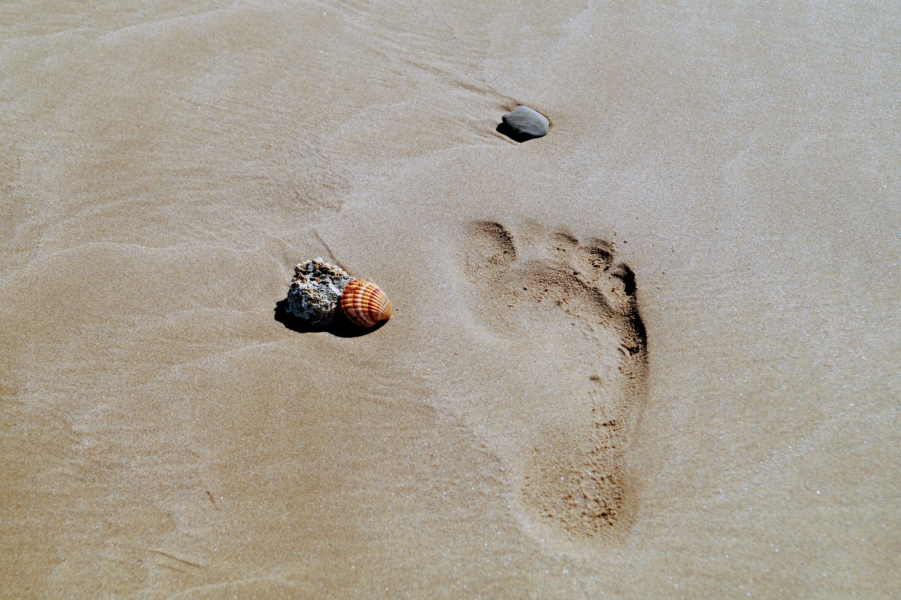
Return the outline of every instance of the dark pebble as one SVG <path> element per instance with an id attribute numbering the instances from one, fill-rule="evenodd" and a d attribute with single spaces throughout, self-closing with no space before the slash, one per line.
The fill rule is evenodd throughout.
<path id="1" fill-rule="evenodd" d="M 520 106 L 512 111 L 503 115 L 502 120 L 505 125 L 516 135 L 528 139 L 541 137 L 547 134 L 549 124 L 549 120 L 544 116 L 531 108 L 524 106 Z"/>

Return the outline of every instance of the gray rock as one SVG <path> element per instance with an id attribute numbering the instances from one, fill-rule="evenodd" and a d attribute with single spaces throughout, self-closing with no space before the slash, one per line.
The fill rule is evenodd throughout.
<path id="1" fill-rule="evenodd" d="M 332 322 L 344 288 L 351 278 L 342 268 L 324 262 L 321 257 L 298 264 L 295 268 L 295 273 L 287 297 L 287 311 L 315 326 L 327 325 Z"/>
<path id="2" fill-rule="evenodd" d="M 549 125 L 549 120 L 544 116 L 531 108 L 524 106 L 520 106 L 512 111 L 503 115 L 502 120 L 513 132 L 519 135 L 535 138 L 546 135 Z"/>

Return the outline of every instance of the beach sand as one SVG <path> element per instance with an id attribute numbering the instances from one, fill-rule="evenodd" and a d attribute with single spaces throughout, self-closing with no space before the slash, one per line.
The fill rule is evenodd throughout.
<path id="1" fill-rule="evenodd" d="M 46 2 L 30 0 L 0 6 L 0 593 L 3 597 L 400 598 L 895 597 L 901 587 L 901 376 L 901 310 L 898 97 L 901 90 L 901 14 L 891 2 L 843 6 L 739 3 L 488 2 Z M 307 331 L 280 313 L 295 263 L 318 256 L 381 285 L 394 305 L 393 319 L 369 333 Z M 548 136 L 519 144 L 495 131 L 503 114 L 524 103 L 551 119 Z"/>

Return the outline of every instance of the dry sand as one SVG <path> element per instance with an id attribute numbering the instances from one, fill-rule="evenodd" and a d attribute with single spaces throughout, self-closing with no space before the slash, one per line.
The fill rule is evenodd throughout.
<path id="1" fill-rule="evenodd" d="M 0 591 L 4 597 L 295 598 L 896 597 L 901 586 L 901 472 L 899 108 L 901 93 L 901 13 L 895 3 L 829 4 L 377 1 L 276 2 L 67 2 L 28 0 L 0 5 L 0 313 Z M 377 282 L 390 294 L 396 314 L 380 329 L 360 337 L 298 331 L 275 317 L 295 263 L 318 255 Z M 548 136 L 519 145 L 494 131 L 503 113 L 523 102 L 552 120 Z"/>

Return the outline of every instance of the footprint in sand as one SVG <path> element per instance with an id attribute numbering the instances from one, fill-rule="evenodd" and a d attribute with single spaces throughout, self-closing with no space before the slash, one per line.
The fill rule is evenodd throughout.
<path id="1" fill-rule="evenodd" d="M 501 435 L 519 440 L 507 457 L 515 472 L 516 508 L 526 529 L 538 537 L 583 546 L 621 535 L 628 527 L 636 500 L 625 467 L 625 454 L 634 431 L 647 375 L 646 336 L 637 305 L 635 275 L 629 267 L 615 261 L 613 245 L 600 239 L 583 244 L 567 232 L 548 232 L 535 225 L 514 234 L 498 222 L 475 222 L 471 227 L 465 271 L 475 290 L 474 299 L 487 327 L 508 350 L 509 373 L 500 377 L 505 396 L 496 402 L 507 407 L 502 418 L 512 422 Z"/>

